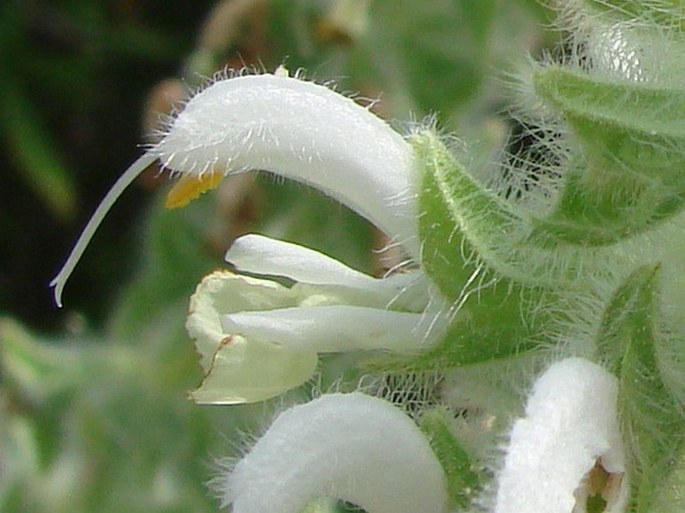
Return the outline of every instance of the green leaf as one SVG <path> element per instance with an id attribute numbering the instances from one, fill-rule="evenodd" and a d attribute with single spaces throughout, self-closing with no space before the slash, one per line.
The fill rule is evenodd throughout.
<path id="1" fill-rule="evenodd" d="M 683 490 L 685 490 L 685 451 L 681 449 L 679 454 L 674 454 L 673 461 L 675 461 L 673 470 L 661 485 L 657 498 L 648 511 L 650 513 L 670 513 L 683 510 Z"/>
<path id="2" fill-rule="evenodd" d="M 85 374 L 89 354 L 81 350 L 69 350 L 58 345 L 48 345 L 37 340 L 17 322 L 9 318 L 0 318 L 0 367 L 2 378 L 1 386 L 13 389 L 13 393 L 32 403 L 43 403 L 52 398 L 58 393 L 70 388 Z"/>
<path id="3" fill-rule="evenodd" d="M 482 64 L 492 56 L 489 35 L 498 2 L 491 0 L 472 1 L 468 0 L 426 0 L 419 2 L 412 0 L 380 0 L 371 3 L 370 27 L 362 44 L 366 51 L 372 69 L 378 73 L 380 89 L 390 94 L 394 101 L 406 101 L 398 114 L 405 117 L 411 114 L 422 116 L 435 111 L 442 116 L 448 116 L 477 94 L 486 68 Z"/>
<path id="4" fill-rule="evenodd" d="M 536 92 L 548 103 L 563 114 L 578 141 L 582 155 L 571 159 L 567 171 L 567 182 L 555 211 L 547 218 L 538 220 L 534 236 L 539 242 L 546 238 L 584 245 L 608 244 L 645 230 L 681 211 L 685 203 L 685 175 L 681 171 L 685 163 L 685 91 L 660 87 L 637 82 L 611 81 L 552 66 L 535 71 L 533 78 Z"/>
<path id="5" fill-rule="evenodd" d="M 595 77 L 554 66 L 550 66 L 534 72 L 533 80 L 537 94 L 556 108 L 562 111 L 591 157 L 609 163 L 614 162 L 613 168 L 624 166 L 650 178 L 667 179 L 678 179 L 682 185 L 685 178 L 679 177 L 673 169 L 674 164 L 682 163 L 685 159 L 685 90 L 666 88 L 640 82 L 610 80 L 606 78 Z"/>
<path id="6" fill-rule="evenodd" d="M 449 426 L 449 422 L 453 417 L 449 410 L 443 407 L 438 407 L 424 413 L 420 419 L 419 426 L 422 431 L 428 438 L 430 444 L 445 472 L 447 479 L 449 496 L 453 504 L 462 508 L 466 507 L 480 489 L 480 477 L 470 457 L 452 433 Z"/>
<path id="7" fill-rule="evenodd" d="M 674 471 L 685 446 L 685 411 L 673 396 L 663 378 L 659 358 L 659 301 L 658 286 L 660 266 L 651 265 L 638 268 L 623 283 L 614 294 L 605 310 L 596 341 L 598 356 L 608 364 L 609 370 L 619 377 L 619 411 L 624 435 L 629 446 L 630 477 L 632 490 L 632 510 L 636 513 L 650 512 L 659 502 L 667 499 L 663 492 L 663 485 Z M 670 511 L 680 511 L 683 505 L 681 500 L 671 505 Z"/>
<path id="8" fill-rule="evenodd" d="M 8 141 L 9 147 L 16 159 L 23 177 L 28 184 L 47 205 L 57 217 L 64 221 L 72 220 L 76 209 L 76 196 L 74 183 L 60 153 L 56 147 L 55 142 L 42 125 L 42 119 L 20 84 L 6 76 L 0 83 L 0 125 L 3 137 Z"/>
<path id="9" fill-rule="evenodd" d="M 185 398 L 186 391 L 197 382 L 191 370 L 196 366 L 191 344 L 178 344 L 161 334 L 165 348 L 153 341 L 149 331 L 136 345 L 127 345 L 102 338 L 58 343 L 36 337 L 14 320 L 0 318 L 0 450 L 4 469 L 0 478 L 0 511 L 15 513 L 76 513 L 98 511 L 103 513 L 184 512 L 210 513 L 216 510 L 215 500 L 207 493 L 206 482 L 212 472 L 208 467 L 206 454 L 222 454 L 226 449 L 224 439 L 218 440 L 215 433 L 232 433 L 240 423 L 244 428 L 249 410 L 243 408 L 227 410 L 199 408 Z M 160 356 L 161 351 L 176 354 Z"/>

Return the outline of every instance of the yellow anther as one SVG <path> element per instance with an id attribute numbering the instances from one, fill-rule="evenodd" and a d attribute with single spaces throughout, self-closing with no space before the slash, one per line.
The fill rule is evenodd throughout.
<path id="1" fill-rule="evenodd" d="M 224 176 L 222 173 L 208 172 L 200 176 L 184 175 L 172 188 L 168 193 L 165 203 L 165 207 L 169 209 L 174 209 L 184 207 L 204 193 L 218 186 Z"/>

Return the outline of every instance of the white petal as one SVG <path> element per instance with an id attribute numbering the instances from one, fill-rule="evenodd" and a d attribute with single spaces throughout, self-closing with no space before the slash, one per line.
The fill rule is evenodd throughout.
<path id="1" fill-rule="evenodd" d="M 205 376 L 200 387 L 190 395 L 196 402 L 225 404 L 261 401 L 281 394 L 310 380 L 316 369 L 318 351 L 385 348 L 400 351 L 414 351 L 438 338 L 426 336 L 431 326 L 438 333 L 435 327 L 441 324 L 428 315 L 387 312 L 383 309 L 341 306 L 329 310 L 326 306 L 298 306 L 304 303 L 311 305 L 333 304 L 341 299 L 330 287 L 297 285 L 289 289 L 273 281 L 240 276 L 227 271 L 216 271 L 203 279 L 191 299 L 186 327 L 200 354 Z M 380 317 L 382 322 L 367 320 Z"/>
<path id="2" fill-rule="evenodd" d="M 257 340 L 249 340 L 239 336 L 230 336 L 224 338 L 220 343 L 201 386 L 189 395 L 195 402 L 203 404 L 236 404 L 257 402 L 276 397 L 295 387 L 302 385 L 314 375 L 318 361 L 316 352 L 303 352 Z"/>
<path id="3" fill-rule="evenodd" d="M 578 358 L 570 358 L 552 365 L 536 382 L 526 407 L 526 416 L 516 421 L 512 430 L 504 466 L 499 477 L 495 513 L 570 513 L 585 510 L 576 508 L 577 493 L 585 484 L 590 471 L 598 464 L 620 482 L 620 486 L 607 511 L 616 513 L 624 510 L 628 490 L 622 441 L 618 426 L 617 399 L 617 379 L 594 363 Z"/>
<path id="4" fill-rule="evenodd" d="M 189 315 L 186 326 L 202 358 L 201 362 L 206 374 L 200 387 L 190 395 L 198 403 L 229 404 L 261 401 L 281 394 L 304 383 L 314 375 L 318 360 L 316 352 L 298 351 L 266 342 L 243 338 L 232 332 L 223 332 L 220 321 L 220 314 L 252 307 L 275 308 L 296 304 L 296 299 L 290 290 L 273 282 L 235 275 L 227 271 L 217 271 L 204 278 L 191 298 Z"/>
<path id="5" fill-rule="evenodd" d="M 241 312 L 223 316 L 221 320 L 224 332 L 238 334 L 247 337 L 280 344 L 291 349 L 321 352 L 384 349 L 395 351 L 417 352 L 428 345 L 427 335 L 423 328 L 424 315 L 364 307 L 343 305 L 287 308 L 265 311 Z"/>
<path id="6" fill-rule="evenodd" d="M 202 280 L 191 297 L 186 327 L 189 334 L 195 342 L 198 351 L 202 357 L 201 364 L 205 371 L 209 369 L 214 355 L 223 339 L 237 333 L 223 331 L 220 318 L 221 314 L 250 310 L 282 308 L 297 305 L 296 298 L 288 289 L 274 282 L 237 275 L 227 271 L 215 271 Z"/>
<path id="7" fill-rule="evenodd" d="M 235 266 L 239 271 L 265 275 L 283 276 L 304 284 L 335 286 L 357 289 L 367 296 L 367 302 L 373 301 L 383 308 L 394 304 L 401 307 L 419 310 L 425 308 L 428 298 L 428 284 L 424 275 L 418 272 L 397 273 L 382 279 L 374 278 L 351 268 L 337 260 L 317 251 L 295 244 L 250 233 L 235 240 L 225 257 L 227 261 Z"/>
<path id="8" fill-rule="evenodd" d="M 284 276 L 299 282 L 312 284 L 339 285 L 373 290 L 379 287 L 380 280 L 371 277 L 348 267 L 337 260 L 317 251 L 295 244 L 273 239 L 255 234 L 249 234 L 236 239 L 226 254 L 226 261 L 232 264 L 240 271 L 269 275 Z"/>
<path id="9" fill-rule="evenodd" d="M 358 393 L 325 395 L 309 403 L 293 407 L 279 415 L 266 433 L 239 463 L 224 482 L 219 483 L 223 507 L 232 504 L 232 513 L 298 513 L 312 500 L 325 495 L 353 503 L 370 513 L 441 513 L 446 511 L 447 496 L 445 478 L 441 467 L 424 436 L 410 418 L 388 402 Z"/>
<path id="10" fill-rule="evenodd" d="M 358 212 L 401 243 L 414 259 L 419 260 L 419 249 L 413 155 L 410 145 L 384 122 L 353 101 L 323 86 L 282 75 L 265 74 L 239 77 L 218 81 L 192 98 L 178 117 L 162 141 L 128 168 L 107 194 L 87 224 L 63 267 L 50 284 L 54 289 L 55 301 L 60 307 L 63 288 L 100 223 L 125 188 L 158 157 L 169 169 L 198 175 L 211 171 L 227 173 L 253 169 L 264 169 L 310 185 L 330 195 Z"/>
<path id="11" fill-rule="evenodd" d="M 154 151 L 166 166 L 177 171 L 198 174 L 209 171 L 230 173 L 250 169 L 267 170 L 310 185 L 339 200 L 403 243 L 414 257 L 418 257 L 417 220 L 412 151 L 410 145 L 383 121 L 350 99 L 323 86 L 295 78 L 264 74 L 238 77 L 218 81 L 193 97 L 173 123 L 166 136 Z"/>

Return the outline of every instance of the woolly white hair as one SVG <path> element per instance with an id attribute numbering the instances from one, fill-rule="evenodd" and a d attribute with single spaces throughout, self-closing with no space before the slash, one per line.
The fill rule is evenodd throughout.
<path id="1" fill-rule="evenodd" d="M 226 476 L 214 480 L 213 485 L 221 497 L 222 506 L 232 505 L 233 513 L 298 513 L 311 501 L 320 497 L 332 497 L 352 503 L 371 513 L 445 513 L 447 506 L 446 477 L 427 440 L 410 418 L 387 401 L 357 393 L 346 394 L 326 394 L 308 403 L 292 407 L 281 413 L 255 445 Z"/>

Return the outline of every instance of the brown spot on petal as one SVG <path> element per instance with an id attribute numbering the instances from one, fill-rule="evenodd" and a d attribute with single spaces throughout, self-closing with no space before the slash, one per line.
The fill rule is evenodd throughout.
<path id="1" fill-rule="evenodd" d="M 198 388 L 198 390 L 204 387 L 206 382 L 214 370 L 218 356 L 221 350 L 228 345 L 230 345 L 234 341 L 234 337 L 235 336 L 231 335 L 224 338 L 220 341 L 218 346 L 212 357 L 209 367 L 205 373 Z M 190 392 L 188 395 L 188 399 L 195 401 L 194 392 Z"/>
<path id="2" fill-rule="evenodd" d="M 232 336 L 225 337 L 225 338 L 221 340 L 220 344 L 220 348 L 222 348 L 230 344 L 234 341 L 234 336 L 230 335 Z"/>

